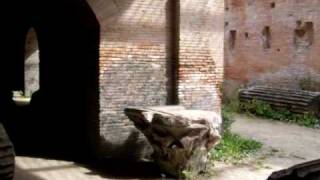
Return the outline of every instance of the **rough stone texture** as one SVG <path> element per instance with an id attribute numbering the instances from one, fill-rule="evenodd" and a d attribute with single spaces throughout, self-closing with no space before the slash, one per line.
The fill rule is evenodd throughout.
<path id="1" fill-rule="evenodd" d="M 295 89 L 319 90 L 320 64 L 318 60 L 318 56 L 320 48 L 319 26 L 320 20 L 319 15 L 320 11 L 319 8 L 320 2 L 315 0 L 302 1 L 272 0 L 257 1 L 247 0 L 227 0 L 225 4 L 225 72 L 226 80 L 224 85 L 226 96 L 231 97 L 237 88 L 242 87 L 256 85 L 265 85 Z"/>
<path id="2" fill-rule="evenodd" d="M 209 151 L 219 142 L 220 138 L 221 117 L 212 111 L 192 110 L 187 110 L 182 107 L 172 106 L 174 107 L 166 107 L 134 108 L 126 108 L 125 113 L 139 130 L 143 132 L 152 146 L 154 151 L 153 157 L 163 170 L 170 174 L 177 176 L 181 175 L 184 170 L 195 172 L 205 171 Z"/>
<path id="3" fill-rule="evenodd" d="M 176 1 L 162 0 L 88 0 L 96 15 L 101 25 L 100 64 L 100 119 L 101 153 L 115 157 L 138 157 L 142 154 L 150 154 L 151 150 L 146 141 L 123 113 L 123 109 L 128 106 L 156 106 L 176 103 L 171 98 L 176 98 L 180 104 L 193 108 L 219 111 L 220 105 L 220 93 L 219 88 L 222 82 L 223 52 L 223 4 L 224 0 L 214 0 Z M 175 19 L 181 19 L 176 24 L 172 24 L 172 15 L 176 15 Z M 173 43 L 181 47 L 178 51 Z M 178 76 L 174 77 L 173 72 L 178 72 Z M 177 97 L 170 97 L 175 93 Z M 173 67 L 176 62 L 177 66 Z"/>

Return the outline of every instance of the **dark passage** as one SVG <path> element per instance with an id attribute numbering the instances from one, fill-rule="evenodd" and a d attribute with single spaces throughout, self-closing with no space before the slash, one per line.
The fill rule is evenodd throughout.
<path id="1" fill-rule="evenodd" d="M 98 21 L 86 1 L 82 0 L 57 0 L 51 1 L 31 0 L 11 1 L 1 2 L 0 9 L 1 14 L 0 51 L 0 119 L 4 124 L 13 142 L 18 153 L 28 154 L 33 153 L 41 155 L 67 156 L 71 158 L 78 157 L 86 157 L 92 154 L 94 148 L 98 143 L 98 135 L 99 91 L 98 87 L 99 65 L 99 43 L 100 29 Z M 30 28 L 34 28 L 38 37 L 40 57 L 40 90 L 33 94 L 30 106 L 18 106 L 13 103 L 12 96 L 12 91 L 25 89 L 24 78 L 25 44 L 27 32 Z"/>

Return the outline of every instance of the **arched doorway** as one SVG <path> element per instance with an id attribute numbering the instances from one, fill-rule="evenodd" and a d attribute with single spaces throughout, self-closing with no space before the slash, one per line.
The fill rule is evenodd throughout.
<path id="1" fill-rule="evenodd" d="M 46 2 L 28 1 L 25 7 L 17 7 L 9 3 L 7 9 L 12 12 L 13 16 L 6 16 L 4 23 L 6 36 L 0 35 L 1 42 L 7 45 L 0 49 L 0 65 L 2 70 L 0 80 L 4 88 L 0 91 L 0 115 L 5 114 L 5 125 L 9 130 L 9 134 L 12 138 L 18 153 L 31 152 L 54 155 L 64 155 L 80 157 L 90 154 L 98 142 L 99 134 L 98 128 L 99 118 L 99 52 L 100 26 L 94 14 L 87 3 L 81 0 L 59 1 Z M 12 105 L 12 91 L 24 90 L 23 94 L 32 97 L 29 105 L 23 108 Z M 39 49 L 39 55 L 36 50 L 32 50 L 33 46 L 25 48 L 30 36 L 36 35 Z M 2 109 L 10 109 L 10 113 L 3 113 L 8 111 Z"/>
<path id="2" fill-rule="evenodd" d="M 24 92 L 25 96 L 30 97 L 31 97 L 33 93 L 39 90 L 39 63 L 40 65 L 39 53 L 38 40 L 36 32 L 34 28 L 31 28 L 28 32 L 26 38 L 25 62 L 24 70 L 25 72 L 25 87 Z"/>
<path id="3" fill-rule="evenodd" d="M 25 55 L 24 68 L 24 89 L 18 89 L 20 90 L 15 89 L 13 92 L 13 101 L 14 101 L 16 105 L 21 106 L 29 105 L 31 100 L 32 94 L 37 91 L 39 90 L 39 64 L 40 66 L 39 52 L 38 41 L 36 32 L 34 28 L 30 28 L 26 35 L 26 39 L 24 55 Z"/>

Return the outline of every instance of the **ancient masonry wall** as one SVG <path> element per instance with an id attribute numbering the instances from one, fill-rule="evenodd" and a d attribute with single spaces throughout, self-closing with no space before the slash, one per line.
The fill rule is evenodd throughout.
<path id="1" fill-rule="evenodd" d="M 238 88 L 256 85 L 265 85 L 275 87 L 281 87 L 293 89 L 320 90 L 320 61 L 318 60 L 320 48 L 319 23 L 320 25 L 320 2 L 316 0 L 265 0 L 261 1 L 243 0 L 226 0 L 225 5 L 225 75 L 224 92 L 226 97 L 230 98 L 234 97 L 235 93 Z"/>
<path id="2" fill-rule="evenodd" d="M 115 157 L 136 157 L 150 153 L 150 148 L 141 134 L 134 128 L 132 124 L 124 114 L 123 109 L 127 106 L 155 106 L 171 104 L 180 104 L 189 108 L 213 110 L 219 111 L 220 105 L 220 88 L 223 76 L 223 42 L 224 28 L 223 22 L 224 0 L 195 0 L 191 1 L 183 0 L 179 1 L 163 0 L 88 0 L 95 12 L 101 26 L 100 65 L 100 119 L 101 153 Z"/>
<path id="3" fill-rule="evenodd" d="M 213 109 L 219 111 L 220 105 L 220 95 L 221 84 L 223 80 L 223 33 L 224 29 L 223 25 L 224 13 L 224 0 L 181 0 L 180 9 L 180 37 L 179 66 L 179 91 L 178 89 L 180 103 L 189 107 L 200 109 L 212 110 Z"/>

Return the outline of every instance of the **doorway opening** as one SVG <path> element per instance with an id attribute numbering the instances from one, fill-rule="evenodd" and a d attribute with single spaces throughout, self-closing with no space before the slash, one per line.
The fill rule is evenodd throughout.
<path id="1" fill-rule="evenodd" d="M 13 96 L 13 101 L 14 101 L 16 105 L 20 106 L 29 105 L 31 101 L 32 95 L 34 92 L 38 91 L 40 86 L 39 83 L 39 74 L 40 68 L 39 49 L 38 40 L 36 32 L 34 28 L 30 28 L 28 32 L 27 33 L 25 43 L 25 57 L 24 66 L 24 89 L 22 90 L 16 90 L 12 92 Z"/>

